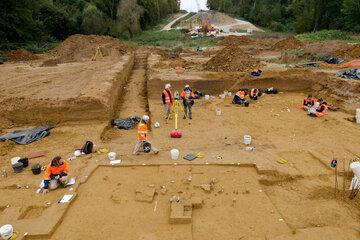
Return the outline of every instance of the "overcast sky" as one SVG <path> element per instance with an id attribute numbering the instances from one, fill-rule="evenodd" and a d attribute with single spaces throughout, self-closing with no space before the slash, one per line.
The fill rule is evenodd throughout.
<path id="1" fill-rule="evenodd" d="M 189 12 L 198 12 L 200 10 L 205 10 L 207 9 L 206 4 L 207 0 L 198 0 L 198 1 L 200 8 L 199 10 L 197 5 L 196 0 L 181 0 L 180 3 L 180 9 L 185 10 Z"/>

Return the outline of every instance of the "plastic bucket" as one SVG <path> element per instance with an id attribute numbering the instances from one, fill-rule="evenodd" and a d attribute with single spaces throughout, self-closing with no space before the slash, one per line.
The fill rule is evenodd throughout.
<path id="1" fill-rule="evenodd" d="M 19 173 L 22 172 L 23 168 L 23 163 L 19 162 L 16 163 L 12 165 L 12 166 L 15 173 Z"/>
<path id="2" fill-rule="evenodd" d="M 170 151 L 171 159 L 173 160 L 177 160 L 179 157 L 179 150 L 177 149 L 173 149 Z"/>
<path id="3" fill-rule="evenodd" d="M 41 173 L 41 165 L 40 164 L 36 164 L 32 166 L 31 169 L 32 173 L 35 175 L 37 175 Z"/>
<path id="4" fill-rule="evenodd" d="M 228 92 L 228 96 L 231 97 L 232 96 L 232 92 Z"/>
<path id="5" fill-rule="evenodd" d="M 109 154 L 108 152 L 108 157 L 110 161 L 112 161 L 116 160 L 116 153 L 114 152 L 110 152 Z"/>
<path id="6" fill-rule="evenodd" d="M 218 96 L 222 99 L 225 99 L 226 95 L 224 94 L 222 94 Z"/>
<path id="7" fill-rule="evenodd" d="M 354 174 L 357 178 L 360 178 L 360 162 L 357 161 L 352 163 L 351 162 L 350 167 Z"/>
<path id="8" fill-rule="evenodd" d="M 21 158 L 19 157 L 13 157 L 11 160 L 11 165 L 13 165 L 17 163 Z"/>
<path id="9" fill-rule="evenodd" d="M 210 99 L 210 95 L 205 95 L 205 100 L 209 100 Z"/>
<path id="10" fill-rule="evenodd" d="M 246 145 L 250 145 L 252 140 L 251 136 L 249 135 L 244 135 L 244 144 Z"/>
<path id="11" fill-rule="evenodd" d="M 74 152 L 74 156 L 77 157 L 81 156 L 81 151 L 79 150 L 77 150 Z"/>
<path id="12" fill-rule="evenodd" d="M 358 109 L 356 109 L 356 123 L 359 124 L 360 124 L 360 108 Z"/>
<path id="13" fill-rule="evenodd" d="M 29 162 L 28 158 L 22 158 L 19 160 L 17 161 L 23 163 L 23 167 L 25 168 L 28 167 Z"/>
<path id="14" fill-rule="evenodd" d="M 13 235 L 13 229 L 12 225 L 8 224 L 1 226 L 0 229 L 0 235 L 2 239 L 6 240 L 10 239 Z"/>
<path id="15" fill-rule="evenodd" d="M 221 116 L 222 112 L 221 109 L 216 109 L 216 116 Z"/>

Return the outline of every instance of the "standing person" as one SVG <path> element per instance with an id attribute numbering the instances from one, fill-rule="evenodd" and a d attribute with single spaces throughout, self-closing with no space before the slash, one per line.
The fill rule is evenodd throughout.
<path id="1" fill-rule="evenodd" d="M 189 85 L 186 85 L 181 94 L 181 97 L 183 101 L 183 104 L 186 116 L 183 118 L 189 117 L 189 119 L 192 119 L 192 107 L 194 104 L 194 100 L 195 96 L 191 89 Z"/>
<path id="2" fill-rule="evenodd" d="M 171 90 L 171 86 L 168 82 L 165 86 L 165 88 L 162 93 L 162 99 L 164 106 L 164 115 L 165 119 L 168 119 L 171 109 L 171 107 L 174 102 L 174 96 Z"/>
<path id="3" fill-rule="evenodd" d="M 134 147 L 133 154 L 134 155 L 139 155 L 140 152 L 143 151 L 144 145 L 145 143 L 149 143 L 151 146 L 151 151 L 153 151 L 156 155 L 159 151 L 156 148 L 152 146 L 147 137 L 148 137 L 148 127 L 147 125 L 150 119 L 149 116 L 145 115 L 144 115 L 138 125 L 138 139 Z"/>
<path id="4" fill-rule="evenodd" d="M 67 178 L 69 170 L 69 166 L 68 163 L 59 156 L 56 156 L 47 167 L 44 174 L 44 185 L 42 189 L 42 191 L 44 194 L 48 193 L 50 189 L 52 190 L 57 188 L 61 185 L 65 187 L 67 183 Z"/>

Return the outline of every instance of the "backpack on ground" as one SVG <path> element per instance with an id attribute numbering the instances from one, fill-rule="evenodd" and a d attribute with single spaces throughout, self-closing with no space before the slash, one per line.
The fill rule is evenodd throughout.
<path id="1" fill-rule="evenodd" d="M 85 153 L 83 154 L 88 154 L 92 153 L 93 147 L 93 143 L 90 141 L 86 141 L 84 145 L 81 150 L 81 152 Z"/>

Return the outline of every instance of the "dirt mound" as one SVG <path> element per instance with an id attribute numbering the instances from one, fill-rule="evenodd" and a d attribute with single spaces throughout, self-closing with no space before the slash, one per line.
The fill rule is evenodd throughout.
<path id="1" fill-rule="evenodd" d="M 72 62 L 76 61 L 89 60 L 93 57 L 97 49 L 99 46 L 104 57 L 110 55 L 116 57 L 120 56 L 133 49 L 121 41 L 112 37 L 108 36 L 92 35 L 81 35 L 77 34 L 69 37 L 50 53 L 55 58 L 57 63 L 61 63 Z"/>
<path id="2" fill-rule="evenodd" d="M 229 46 L 221 50 L 213 57 L 206 63 L 204 65 L 205 70 L 221 72 L 226 71 L 232 72 L 239 71 L 246 71 L 258 67 L 260 63 L 260 61 L 249 54 L 244 52 L 240 47 L 236 46 Z"/>
<path id="3" fill-rule="evenodd" d="M 350 58 L 360 58 L 360 44 L 356 44 L 351 46 L 350 46 L 340 50 L 336 51 L 333 55 L 337 57 Z"/>
<path id="4" fill-rule="evenodd" d="M 7 57 L 9 61 L 13 62 L 24 61 L 28 61 L 35 60 L 39 58 L 38 56 L 24 49 L 17 49 L 19 50 L 15 50 L 8 53 Z"/>
<path id="5" fill-rule="evenodd" d="M 221 45 L 225 46 L 229 46 L 244 45 L 249 44 L 253 42 L 254 41 L 247 36 L 235 36 L 231 35 L 224 38 L 220 43 Z"/>
<path id="6" fill-rule="evenodd" d="M 305 44 L 301 41 L 297 39 L 293 36 L 292 36 L 278 42 L 274 44 L 273 49 L 280 50 L 293 49 L 297 48 L 305 46 L 303 45 Z"/>

